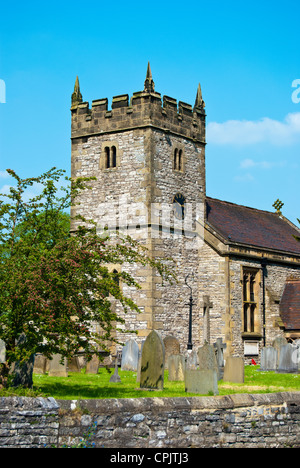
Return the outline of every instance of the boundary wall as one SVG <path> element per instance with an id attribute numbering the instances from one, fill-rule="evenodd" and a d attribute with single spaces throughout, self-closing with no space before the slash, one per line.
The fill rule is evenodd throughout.
<path id="1" fill-rule="evenodd" d="M 300 448 L 300 392 L 285 392 L 265 394 L 239 394 L 212 397 L 152 398 L 89 400 L 56 400 L 49 398 L 0 397 L 0 448 L 35 448 L 73 446 L 86 439 L 85 434 L 92 433 L 88 441 L 97 447 L 113 449 L 118 448 L 134 449 L 145 448 L 159 449 L 220 448 Z"/>

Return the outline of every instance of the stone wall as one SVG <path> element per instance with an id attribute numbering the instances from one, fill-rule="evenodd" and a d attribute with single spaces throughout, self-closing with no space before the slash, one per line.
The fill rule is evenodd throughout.
<path id="1" fill-rule="evenodd" d="M 247 394 L 212 397 L 117 399 L 99 400 L 84 400 L 72 401 L 37 398 L 0 398 L 0 448 L 37 448 L 78 444 L 80 440 L 91 428 L 95 428 L 91 441 L 98 447 L 111 448 L 142 448 L 177 449 L 222 447 L 243 448 L 279 448 L 300 448 L 300 393 L 286 393 L 249 395 Z"/>

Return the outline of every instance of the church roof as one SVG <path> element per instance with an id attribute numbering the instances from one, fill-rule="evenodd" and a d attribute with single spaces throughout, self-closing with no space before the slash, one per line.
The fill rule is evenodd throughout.
<path id="1" fill-rule="evenodd" d="M 292 280 L 287 280 L 280 303 L 280 313 L 282 321 L 284 324 L 286 329 L 293 330 L 300 329 L 300 279 L 290 279 Z"/>
<path id="2" fill-rule="evenodd" d="M 300 254 L 300 243 L 293 236 L 299 236 L 300 230 L 284 217 L 274 213 L 260 210 L 208 197 L 206 199 L 206 220 L 211 227 L 224 238 L 226 242 L 232 242 L 261 248 L 287 252 L 295 254 Z"/>

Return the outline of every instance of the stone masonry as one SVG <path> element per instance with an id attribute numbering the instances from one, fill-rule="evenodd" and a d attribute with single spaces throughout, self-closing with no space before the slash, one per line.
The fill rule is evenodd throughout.
<path id="1" fill-rule="evenodd" d="M 77 78 L 71 106 L 72 177 L 96 177 L 90 183 L 91 189 L 82 194 L 79 206 L 73 207 L 72 214 L 80 213 L 95 220 L 100 232 L 104 227 L 130 235 L 147 247 L 152 258 L 171 258 L 175 261 L 176 285 L 162 284 L 161 279 L 153 269 L 129 265 L 122 265 L 140 282 L 141 290 L 137 291 L 128 288 L 123 291 L 132 297 L 141 310 L 141 314 L 129 313 L 125 316 L 117 306 L 116 311 L 125 318 L 124 330 L 136 330 L 139 345 L 153 328 L 160 332 L 163 337 L 172 334 L 179 339 L 182 351 L 187 350 L 189 318 L 189 290 L 185 282 L 186 276 L 193 292 L 193 309 L 192 340 L 195 348 L 207 342 L 212 344 L 220 337 L 227 345 L 225 355 L 245 356 L 245 360 L 255 357 L 258 362 L 261 347 L 271 345 L 276 336 L 287 336 L 288 340 L 300 336 L 300 331 L 295 330 L 287 334 L 280 316 L 280 300 L 287 278 L 300 278 L 300 251 L 297 247 L 291 251 L 284 244 L 279 253 L 273 246 L 263 247 L 230 241 L 231 236 L 224 236 L 209 222 L 206 189 L 205 158 L 206 137 L 205 122 L 205 106 L 199 84 L 194 106 L 156 92 L 149 64 L 143 91 L 133 93 L 131 98 L 126 94 L 113 97 L 110 109 L 107 98 L 94 100 L 91 105 L 83 100 Z M 255 277 L 255 310 L 253 313 L 254 301 L 250 300 L 247 314 L 243 289 L 244 273 Z M 116 337 L 124 343 L 130 338 L 130 334 L 120 331 Z M 268 262 L 263 276 L 262 260 Z M 254 356 L 249 355 L 249 349 L 253 349 Z M 74 221 L 72 228 L 77 229 Z"/>

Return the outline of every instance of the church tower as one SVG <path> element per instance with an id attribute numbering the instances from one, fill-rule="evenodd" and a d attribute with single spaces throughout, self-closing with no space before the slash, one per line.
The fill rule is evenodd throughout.
<path id="1" fill-rule="evenodd" d="M 110 109 L 107 98 L 93 100 L 91 106 L 82 99 L 78 77 L 75 84 L 71 107 L 72 177 L 96 177 L 91 190 L 85 190 L 76 211 L 96 221 L 99 228 L 124 231 L 145 245 L 153 257 L 171 257 L 176 263 L 177 284 L 163 284 L 157 273 L 148 268 L 137 266 L 127 267 L 141 285 L 141 290 L 134 292 L 128 291 L 143 313 L 138 315 L 131 313 L 126 314 L 126 328 L 138 331 L 137 340 L 142 341 L 153 328 L 159 331 L 163 337 L 173 335 L 179 339 L 182 350 L 186 349 L 188 341 L 190 287 L 192 291 L 194 303 L 193 310 L 194 318 L 199 314 L 199 244 L 203 239 L 202 235 L 205 195 L 205 106 L 199 84 L 194 106 L 167 96 L 162 96 L 156 90 L 149 63 L 143 91 L 133 93 L 130 99 L 128 94 L 113 96 Z M 195 345 L 200 343 L 199 319 L 193 321 L 193 341 Z M 121 333 L 119 339 L 123 341 L 130 337 Z"/>

